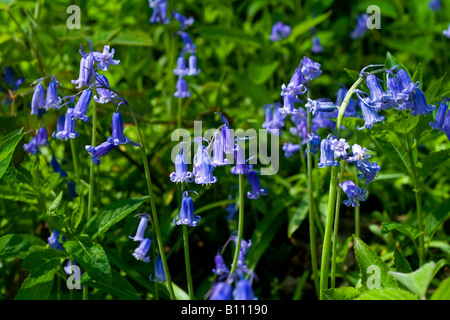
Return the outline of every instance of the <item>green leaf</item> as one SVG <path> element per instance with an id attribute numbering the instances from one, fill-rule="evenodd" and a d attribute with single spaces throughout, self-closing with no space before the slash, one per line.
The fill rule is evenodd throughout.
<path id="1" fill-rule="evenodd" d="M 309 211 L 309 204 L 308 193 L 306 193 L 303 198 L 300 204 L 296 209 L 289 221 L 288 230 L 288 237 L 291 238 L 293 234 L 300 226 L 303 221 L 307 215 Z"/>
<path id="2" fill-rule="evenodd" d="M 424 299 L 426 298 L 426 293 L 429 285 L 432 279 L 436 265 L 433 261 L 425 264 L 417 270 L 413 272 L 409 273 L 403 273 L 391 271 L 388 273 L 391 275 L 401 283 L 412 292 L 416 294 L 419 298 Z"/>
<path id="3" fill-rule="evenodd" d="M 128 300 L 142 300 L 138 293 L 125 277 L 121 276 L 119 272 L 112 270 L 112 281 L 108 282 L 101 278 L 92 278 L 88 273 L 84 273 L 81 279 L 81 283 L 97 289 L 102 290 L 108 293 L 116 296 L 123 299 Z"/>
<path id="4" fill-rule="evenodd" d="M 56 269 L 52 269 L 36 277 L 30 274 L 23 282 L 19 291 L 15 298 L 17 300 L 45 300 L 49 298 L 51 292 L 53 287 Z"/>
<path id="5" fill-rule="evenodd" d="M 417 300 L 417 297 L 409 292 L 402 289 L 385 288 L 379 289 L 369 290 L 359 296 L 356 300 Z"/>
<path id="6" fill-rule="evenodd" d="M 61 265 L 61 260 L 67 258 L 67 253 L 55 249 L 44 247 L 32 247 L 29 254 L 25 257 L 22 264 L 22 268 L 29 271 L 33 277 L 38 277 Z"/>
<path id="7" fill-rule="evenodd" d="M 327 20 L 332 13 L 332 11 L 328 11 L 328 12 L 322 14 L 311 19 L 307 19 L 307 20 L 300 23 L 293 27 L 290 36 L 286 39 L 290 42 L 294 42 L 297 41 L 297 37 L 304 34 L 308 32 L 309 33 L 311 29 L 319 24 L 324 21 Z"/>
<path id="8" fill-rule="evenodd" d="M 447 277 L 446 279 L 442 281 L 430 298 L 430 300 L 450 300 L 450 277 Z"/>
<path id="9" fill-rule="evenodd" d="M 385 68 L 391 68 L 394 66 L 400 66 L 402 67 L 410 74 L 407 68 L 394 56 L 389 52 L 387 52 L 385 60 Z"/>
<path id="10" fill-rule="evenodd" d="M 63 192 L 62 190 L 59 194 L 49 207 L 46 214 L 46 218 L 49 225 L 55 229 L 59 231 L 64 232 L 66 231 L 66 225 L 65 221 L 63 201 L 62 200 Z"/>
<path id="11" fill-rule="evenodd" d="M 430 241 L 431 239 L 438 228 L 442 225 L 444 221 L 450 218 L 450 198 L 448 198 L 441 203 L 435 208 L 431 211 L 431 212 L 427 217 L 425 224 L 426 233 L 430 237 Z"/>
<path id="12" fill-rule="evenodd" d="M 262 45 L 261 41 L 252 35 L 244 32 L 240 29 L 229 27 L 209 25 L 208 26 L 202 27 L 198 29 L 199 35 L 206 38 L 217 39 L 223 39 L 237 43 L 248 45 L 254 45 L 258 47 Z"/>
<path id="13" fill-rule="evenodd" d="M 32 204 L 36 204 L 38 201 L 36 195 L 31 192 L 26 191 L 24 190 L 20 190 L 20 193 L 14 191 L 9 187 L 0 187 L 0 198 L 2 199 L 14 201 L 23 202 Z"/>
<path id="14" fill-rule="evenodd" d="M 152 46 L 152 40 L 149 34 L 143 31 L 139 30 L 135 30 L 133 31 L 122 31 L 115 36 L 111 41 L 112 46 L 113 45 L 136 46 L 145 46 L 147 47 Z"/>
<path id="15" fill-rule="evenodd" d="M 82 220 L 86 210 L 86 205 L 84 199 L 84 198 L 81 194 L 79 197 L 79 201 L 77 206 L 73 212 L 71 218 L 70 225 L 75 231 Z"/>
<path id="16" fill-rule="evenodd" d="M 439 167 L 448 160 L 450 159 L 450 149 L 429 153 L 426 158 L 425 158 L 420 162 L 419 162 L 417 166 L 418 166 L 420 171 L 420 175 L 425 178 L 426 177 L 432 173 L 435 169 Z"/>
<path id="17" fill-rule="evenodd" d="M 41 239 L 31 235 L 21 234 L 8 234 L 0 237 L 0 259 L 6 259 L 16 257 L 23 258 L 26 254 L 30 248 L 30 247 L 34 245 L 39 246 L 46 246 L 46 243 Z"/>
<path id="18" fill-rule="evenodd" d="M 411 78 L 414 83 L 418 82 L 421 83 L 422 83 L 423 79 L 422 65 L 420 62 L 417 66 L 415 71 Z"/>
<path id="19" fill-rule="evenodd" d="M 398 288 L 397 281 L 388 273 L 389 269 L 385 263 L 381 259 L 372 249 L 359 238 L 355 236 L 354 252 L 358 263 L 361 275 L 361 282 L 363 288 L 370 289 L 367 283 L 374 283 L 371 281 L 375 281 L 380 284 L 380 288 Z"/>
<path id="20" fill-rule="evenodd" d="M 409 263 L 405 258 L 400 252 L 397 248 L 396 248 L 394 252 L 394 263 L 396 266 L 397 273 L 398 272 L 403 272 L 405 273 L 412 272 L 412 269 Z"/>
<path id="21" fill-rule="evenodd" d="M 430 103 L 432 101 L 433 103 L 438 95 L 438 94 L 443 82 L 445 77 L 446 77 L 446 72 L 443 76 L 436 80 L 432 82 L 430 86 L 424 92 L 427 98 L 428 103 Z"/>
<path id="22" fill-rule="evenodd" d="M 322 290 L 324 291 L 322 291 L 327 299 L 328 300 L 353 300 L 358 297 L 361 293 L 361 291 L 359 288 L 351 287 L 340 287 L 342 288 Z"/>
<path id="23" fill-rule="evenodd" d="M 106 281 L 111 281 L 112 277 L 111 272 L 111 268 L 107 257 L 101 245 L 94 243 L 88 235 L 77 235 L 79 236 L 74 236 L 65 241 L 64 247 L 74 258 L 83 267 L 95 278 L 100 277 L 98 278 L 104 277 Z"/>
<path id="24" fill-rule="evenodd" d="M 414 240 L 424 232 L 420 231 L 417 227 L 407 224 L 405 224 L 394 222 L 389 222 L 387 223 L 382 223 L 382 233 L 386 234 L 393 230 L 396 230 L 406 235 L 413 240 Z"/>
<path id="25" fill-rule="evenodd" d="M 9 166 L 15 149 L 17 145 L 24 136 L 23 128 L 21 128 L 5 136 L 0 138 L 0 179 L 1 179 Z"/>
<path id="26" fill-rule="evenodd" d="M 394 119 L 390 121 L 386 125 L 387 128 L 392 131 L 405 135 L 411 131 L 416 127 L 419 122 L 420 117 L 414 116 L 413 116 L 409 113 L 397 113 Z"/>
<path id="27" fill-rule="evenodd" d="M 142 198 L 123 199 L 113 203 L 104 208 L 88 221 L 87 226 L 87 233 L 92 234 L 94 239 L 100 235 L 104 233 L 113 225 L 123 219 L 129 214 L 136 210 L 148 197 L 140 197 Z"/>
<path id="28" fill-rule="evenodd" d="M 279 65 L 279 64 L 278 60 L 270 64 L 264 64 L 260 62 L 255 61 L 251 61 L 249 64 L 249 75 L 252 81 L 256 84 L 261 84 L 267 81 L 272 75 Z"/>

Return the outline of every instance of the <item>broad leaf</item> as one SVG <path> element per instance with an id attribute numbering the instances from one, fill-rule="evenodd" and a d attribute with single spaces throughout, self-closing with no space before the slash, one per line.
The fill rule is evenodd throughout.
<path id="1" fill-rule="evenodd" d="M 412 272 L 412 269 L 409 263 L 402 254 L 397 250 L 399 249 L 395 249 L 394 254 L 394 261 L 396 268 L 397 272 L 403 272 L 405 273 Z"/>
<path id="2" fill-rule="evenodd" d="M 308 194 L 306 193 L 303 198 L 300 204 L 295 210 L 292 216 L 289 221 L 288 230 L 288 237 L 290 238 L 293 234 L 300 226 L 303 221 L 306 217 L 309 211 L 309 203 Z"/>
<path id="3" fill-rule="evenodd" d="M 358 297 L 361 293 L 361 291 L 359 288 L 351 287 L 340 287 L 342 288 L 322 290 L 325 296 L 328 300 L 353 300 Z"/>
<path id="4" fill-rule="evenodd" d="M 32 245 L 43 246 L 47 244 L 41 239 L 31 235 L 21 234 L 9 234 L 4 236 L 0 237 L 0 259 L 6 259 L 16 257 L 22 258 Z"/>
<path id="5" fill-rule="evenodd" d="M 390 222 L 386 223 L 382 223 L 382 233 L 387 233 L 393 230 L 396 230 L 406 235 L 412 239 L 413 240 L 414 240 L 423 233 L 423 232 L 418 229 L 417 227 L 407 224 L 393 222 Z"/>
<path id="6" fill-rule="evenodd" d="M 17 145 L 24 136 L 23 129 L 21 128 L 5 136 L 0 138 L 0 180 L 4 174 L 9 166 L 15 149 Z"/>
<path id="7" fill-rule="evenodd" d="M 417 297 L 407 291 L 402 289 L 385 288 L 383 289 L 379 289 L 369 290 L 359 296 L 356 300 L 417 300 Z"/>
<path id="8" fill-rule="evenodd" d="M 391 271 L 389 273 L 407 288 L 417 295 L 419 298 L 424 299 L 426 298 L 426 293 L 429 285 L 433 277 L 436 266 L 435 262 L 429 262 L 424 265 L 417 270 L 413 272 L 409 273 L 403 273 Z"/>
<path id="9" fill-rule="evenodd" d="M 443 223 L 445 221 L 449 218 L 450 218 L 450 198 L 448 198 L 441 203 L 435 208 L 431 211 L 431 212 L 427 217 L 425 224 L 425 227 L 427 234 L 430 238 L 431 239 L 436 231 Z"/>
<path id="10" fill-rule="evenodd" d="M 436 290 L 430 298 L 430 300 L 450 300 L 450 277 L 447 277 L 446 279 L 442 281 Z"/>

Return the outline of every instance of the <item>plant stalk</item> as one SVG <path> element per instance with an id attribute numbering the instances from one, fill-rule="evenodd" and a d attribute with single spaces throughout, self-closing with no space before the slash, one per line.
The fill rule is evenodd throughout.
<path id="1" fill-rule="evenodd" d="M 240 251 L 242 238 L 243 234 L 244 220 L 244 188 L 243 184 L 244 180 L 244 176 L 243 174 L 239 174 L 239 205 L 238 236 L 232 265 L 230 273 L 230 278 L 232 274 L 233 275 L 236 270 Z"/>

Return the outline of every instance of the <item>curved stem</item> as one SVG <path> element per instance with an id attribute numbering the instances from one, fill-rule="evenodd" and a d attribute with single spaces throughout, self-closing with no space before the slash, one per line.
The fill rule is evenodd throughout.
<path id="1" fill-rule="evenodd" d="M 132 107 L 128 104 L 129 109 L 135 125 L 139 138 L 140 147 L 144 168 L 151 209 L 153 223 L 163 266 L 166 278 L 166 282 L 170 297 L 173 300 L 175 300 L 175 296 L 168 266 L 166 256 L 159 224 L 159 221 L 154 200 L 155 200 L 152 184 L 148 161 L 145 146 L 145 142 L 142 134 L 137 120 Z"/>
<path id="2" fill-rule="evenodd" d="M 339 168 L 333 166 L 331 170 L 330 186 L 329 191 L 329 197 L 327 210 L 327 214 L 322 254 L 321 265 L 320 288 L 320 298 L 321 300 L 325 299 L 324 290 L 328 289 L 328 275 L 330 258 L 331 240 L 336 199 L 337 193 L 337 177 L 339 172 Z M 354 91 L 362 82 L 365 79 L 361 76 L 352 86 L 348 91 L 339 109 L 336 125 L 335 134 L 338 139 L 340 138 L 340 134 L 342 121 L 346 108 Z"/>
<path id="3" fill-rule="evenodd" d="M 242 174 L 239 174 L 239 210 L 238 231 L 238 236 L 236 244 L 235 252 L 233 260 L 232 267 L 230 273 L 230 277 L 233 275 L 236 270 L 240 251 L 242 238 L 243 234 L 244 216 L 244 189 L 243 184 L 244 178 Z"/>

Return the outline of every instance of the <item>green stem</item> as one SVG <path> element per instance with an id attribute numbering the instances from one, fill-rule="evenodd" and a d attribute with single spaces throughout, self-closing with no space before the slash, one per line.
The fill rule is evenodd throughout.
<path id="1" fill-rule="evenodd" d="M 182 229 L 183 227 L 183 239 L 184 249 L 185 259 L 186 271 L 188 290 L 189 298 L 190 300 L 194 300 L 194 294 L 192 278 L 190 260 L 189 246 L 188 237 L 188 226 L 184 224 L 183 223 Z"/>
<path id="2" fill-rule="evenodd" d="M 93 210 L 94 188 L 94 175 L 95 177 L 94 170 L 94 164 L 91 160 L 90 165 L 89 190 L 88 201 L 87 221 L 91 220 Z M 92 127 L 91 145 L 95 148 L 96 142 L 96 134 L 97 120 L 96 103 L 94 100 L 93 105 Z"/>
<path id="3" fill-rule="evenodd" d="M 318 270 L 317 251 L 316 234 L 315 221 L 314 204 L 313 187 L 312 154 L 308 151 L 307 154 L 307 167 L 308 189 L 309 211 L 309 221 L 310 241 L 311 259 L 313 275 L 313 278 L 317 296 L 320 294 L 319 287 L 319 277 Z M 311 124 L 312 120 L 310 111 L 307 114 L 307 131 L 309 135 L 311 132 Z M 307 146 L 307 150 L 310 150 L 310 143 L 308 138 Z M 308 90 L 308 97 L 309 95 L 309 88 Z"/>
<path id="4" fill-rule="evenodd" d="M 75 143 L 74 139 L 70 139 L 70 143 L 72 155 L 73 164 L 76 177 L 76 186 L 77 190 L 79 188 L 80 180 L 80 175 L 79 170 L 78 159 L 76 151 Z"/>
<path id="5" fill-rule="evenodd" d="M 418 178 L 416 165 L 414 159 L 412 152 L 411 144 L 409 134 L 406 134 L 406 138 L 407 148 L 409 158 L 411 166 L 411 175 L 413 180 L 415 196 L 416 200 L 416 206 L 418 225 L 419 231 L 423 231 L 424 229 L 422 215 L 422 208 L 421 199 L 420 184 Z M 424 256 L 425 252 L 424 245 L 424 238 L 423 233 L 419 237 L 419 249 L 418 251 L 420 267 L 424 264 Z"/>
<path id="6" fill-rule="evenodd" d="M 330 257 L 330 253 L 332 237 L 332 233 L 337 190 L 337 178 L 339 171 L 338 167 L 332 166 L 331 172 L 328 204 L 323 245 L 321 264 L 320 289 L 320 299 L 325 300 L 324 290 L 328 289 L 328 276 Z M 346 108 L 354 91 L 362 82 L 365 79 L 361 76 L 352 86 L 348 91 L 339 109 L 336 125 L 335 135 L 339 140 L 342 121 Z"/>
<path id="7" fill-rule="evenodd" d="M 151 209 L 153 223 L 163 266 L 166 278 L 167 289 L 168 289 L 171 300 L 176 300 L 175 296 L 172 283 L 168 266 L 160 228 L 159 221 L 156 209 L 155 200 L 151 178 L 150 170 L 145 147 L 145 141 L 140 129 L 139 124 L 137 120 L 132 107 L 128 104 L 129 109 L 135 125 L 139 138 L 140 147 L 144 168 Z"/>
<path id="8" fill-rule="evenodd" d="M 355 234 L 359 239 L 360 235 L 360 206 L 356 206 L 355 209 Z M 359 134 L 355 133 L 355 143 L 358 144 L 358 135 Z M 360 187 L 360 183 L 359 179 L 356 179 L 356 183 L 355 183 L 358 188 Z M 355 167 L 356 172 L 358 172 L 358 169 Z M 357 176 L 357 173 L 356 174 Z"/>
<path id="9" fill-rule="evenodd" d="M 339 217 L 340 212 L 341 200 L 342 189 L 339 186 L 337 189 L 337 197 L 335 215 L 334 228 L 333 241 L 332 256 L 331 279 L 331 288 L 335 288 L 335 283 L 336 265 L 337 249 L 336 251 L 338 237 Z M 345 166 L 346 162 L 344 161 L 342 165 L 339 181 L 339 184 L 341 184 L 343 179 Z"/>
<path id="10" fill-rule="evenodd" d="M 243 234 L 244 218 L 244 186 L 243 188 L 244 176 L 241 174 L 239 174 L 239 210 L 238 231 L 238 235 L 232 266 L 230 273 L 230 277 L 233 275 L 236 270 L 240 251 L 242 238 Z"/>

